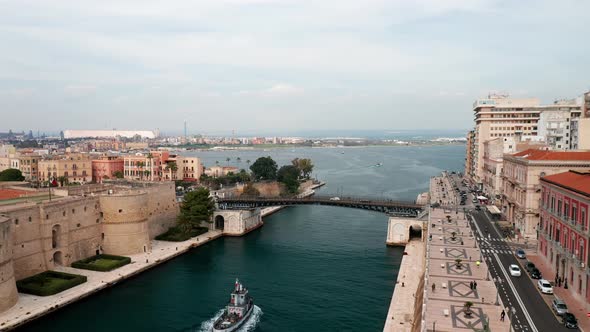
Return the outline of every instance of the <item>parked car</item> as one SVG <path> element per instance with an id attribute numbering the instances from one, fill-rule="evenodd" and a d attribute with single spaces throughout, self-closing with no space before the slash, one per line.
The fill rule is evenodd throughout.
<path id="1" fill-rule="evenodd" d="M 525 270 L 528 272 L 529 272 L 533 269 L 536 268 L 534 263 L 533 263 L 529 261 L 527 261 L 524 266 Z"/>
<path id="2" fill-rule="evenodd" d="M 563 324 L 564 324 L 566 328 L 571 328 L 573 329 L 578 328 L 577 320 L 573 314 L 569 313 L 566 313 L 562 316 L 563 320 Z"/>
<path id="3" fill-rule="evenodd" d="M 537 286 L 541 292 L 541 293 L 548 294 L 553 294 L 553 289 L 551 285 L 548 281 L 544 279 L 540 279 L 537 284 Z"/>
<path id="4" fill-rule="evenodd" d="M 331 197 L 330 200 L 333 201 L 340 201 L 340 198 L 338 197 Z"/>
<path id="5" fill-rule="evenodd" d="M 536 268 L 533 268 L 530 272 L 530 277 L 533 279 L 542 279 L 542 275 L 540 271 Z"/>
<path id="6" fill-rule="evenodd" d="M 511 264 L 509 267 L 510 275 L 514 277 L 520 277 L 521 275 L 521 271 L 517 264 Z"/>
<path id="7" fill-rule="evenodd" d="M 557 298 L 552 301 L 552 308 L 555 312 L 557 315 L 561 316 L 568 312 L 568 309 L 566 304 L 560 299 L 557 299 Z"/>
<path id="8" fill-rule="evenodd" d="M 517 249 L 515 253 L 516 257 L 521 259 L 525 259 L 526 258 L 526 254 L 523 249 Z"/>
<path id="9" fill-rule="evenodd" d="M 475 210 L 480 211 L 481 211 L 481 206 L 480 205 L 476 205 L 475 208 Z"/>

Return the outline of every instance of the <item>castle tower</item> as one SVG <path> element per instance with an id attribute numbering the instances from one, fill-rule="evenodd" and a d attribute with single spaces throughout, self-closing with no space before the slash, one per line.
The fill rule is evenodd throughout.
<path id="1" fill-rule="evenodd" d="M 147 193 L 142 191 L 132 191 L 100 196 L 100 204 L 103 215 L 103 249 L 106 254 L 122 255 L 135 254 L 151 251 L 151 245 L 149 240 L 148 209 L 148 200 Z"/>

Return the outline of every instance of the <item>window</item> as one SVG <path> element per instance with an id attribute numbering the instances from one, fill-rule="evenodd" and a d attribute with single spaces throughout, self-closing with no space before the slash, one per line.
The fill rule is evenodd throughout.
<path id="1" fill-rule="evenodd" d="M 64 210 L 63 213 L 62 213 L 64 217 L 66 216 L 66 212 Z"/>
<path id="2" fill-rule="evenodd" d="M 581 210 L 581 218 L 580 222 L 582 226 L 585 226 L 586 224 L 586 211 L 583 207 Z"/>
<path id="3" fill-rule="evenodd" d="M 28 219 L 29 222 L 32 222 L 32 217 L 29 216 Z"/>
<path id="4" fill-rule="evenodd" d="M 561 215 L 562 209 L 562 201 L 560 200 L 558 200 L 557 215 Z"/>
<path id="5" fill-rule="evenodd" d="M 17 217 L 15 220 L 15 225 L 18 225 L 19 224 L 19 220 Z"/>

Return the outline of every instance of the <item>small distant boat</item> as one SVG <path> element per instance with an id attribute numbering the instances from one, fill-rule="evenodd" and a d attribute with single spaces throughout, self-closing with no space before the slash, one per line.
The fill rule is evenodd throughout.
<path id="1" fill-rule="evenodd" d="M 344 154 L 344 151 L 339 152 L 342 154 Z"/>
<path id="2" fill-rule="evenodd" d="M 226 307 L 222 315 L 215 322 L 213 328 L 213 332 L 230 332 L 235 331 L 241 327 L 248 319 L 252 313 L 254 306 L 253 300 L 249 295 L 248 291 L 236 278 L 235 287 L 231 294 L 230 302 Z"/>
<path id="3" fill-rule="evenodd" d="M 384 164 L 380 162 L 381 163 L 378 163 L 374 166 L 376 167 L 380 167 Z"/>

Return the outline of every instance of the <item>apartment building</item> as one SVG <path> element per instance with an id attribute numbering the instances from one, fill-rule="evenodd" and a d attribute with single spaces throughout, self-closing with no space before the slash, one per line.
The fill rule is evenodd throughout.
<path id="1" fill-rule="evenodd" d="M 19 169 L 24 177 L 26 181 L 35 182 L 39 182 L 39 161 L 41 160 L 41 156 L 36 154 L 23 154 L 18 156 L 19 162 Z"/>
<path id="2" fill-rule="evenodd" d="M 201 176 L 204 172 L 203 166 L 200 159 L 195 157 L 186 157 L 177 155 L 179 156 L 170 156 L 163 168 L 162 174 L 164 180 L 175 180 L 194 181 L 198 182 Z"/>
<path id="3" fill-rule="evenodd" d="M 472 163 L 469 167 L 471 172 L 470 179 L 481 188 L 483 188 L 484 176 L 484 142 L 494 139 L 520 136 L 525 137 L 536 137 L 540 140 L 545 140 L 550 150 L 568 150 L 581 149 L 584 144 L 581 144 L 582 136 L 582 127 L 587 125 L 581 120 L 583 105 L 581 98 L 569 100 L 560 100 L 548 105 L 541 105 L 537 98 L 511 98 L 506 95 L 491 95 L 487 98 L 476 100 L 473 105 L 475 125 L 474 131 L 472 140 L 474 144 L 468 145 L 468 155 L 472 155 Z M 590 122 L 587 126 L 590 130 Z"/>
<path id="4" fill-rule="evenodd" d="M 62 179 L 65 186 L 66 183 L 88 183 L 92 181 L 92 168 L 90 155 L 85 154 L 64 154 L 66 155 L 53 156 L 47 159 L 43 159 L 38 161 L 39 181 L 44 182 L 52 182 L 54 181 L 60 185 L 62 185 Z"/>
<path id="5" fill-rule="evenodd" d="M 511 222 L 517 235 L 527 238 L 536 238 L 539 220 L 539 202 L 541 193 L 540 178 L 546 176 L 564 172 L 570 170 L 583 170 L 590 169 L 590 152 L 576 151 L 552 151 L 529 149 L 510 155 L 504 155 L 503 160 L 502 185 L 502 211 L 508 221 Z"/>
<path id="6" fill-rule="evenodd" d="M 128 155 L 124 157 L 124 175 L 125 179 L 133 180 L 152 181 L 160 181 L 164 180 L 163 175 L 163 170 L 170 156 L 168 151 L 152 151 L 148 153 L 137 153 L 133 155 Z"/>
<path id="7" fill-rule="evenodd" d="M 586 304 L 590 304 L 590 260 L 588 247 L 590 242 L 589 219 L 590 195 L 590 172 L 569 171 L 540 178 L 541 190 L 541 196 L 538 249 L 542 256 L 549 264 L 554 273 L 568 282 L 568 291 L 575 297 L 586 302 Z"/>
<path id="8" fill-rule="evenodd" d="M 92 178 L 94 182 L 98 183 L 102 183 L 104 179 L 112 179 L 116 177 L 115 173 L 118 172 L 124 173 L 124 160 L 117 156 L 102 156 L 98 159 L 92 160 Z"/>

